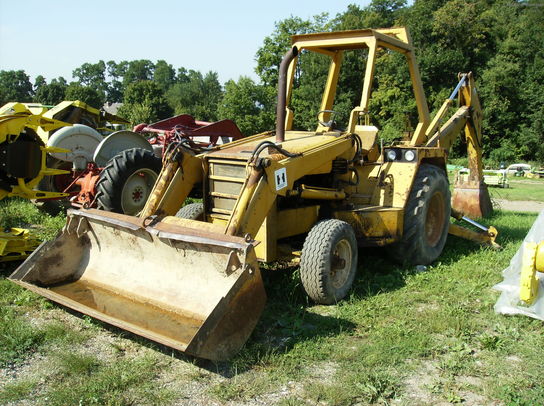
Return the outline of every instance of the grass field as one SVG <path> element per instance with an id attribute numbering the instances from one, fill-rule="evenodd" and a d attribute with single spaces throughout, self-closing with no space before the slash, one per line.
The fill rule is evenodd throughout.
<path id="1" fill-rule="evenodd" d="M 509 188 L 489 187 L 490 192 L 492 199 L 518 200 L 537 201 L 544 201 L 544 179 L 509 178 Z"/>
<path id="2" fill-rule="evenodd" d="M 60 307 L 7 281 L 13 265 L 0 269 L 0 404 L 17 405 L 272 405 L 358 405 L 379 404 L 412 405 L 461 404 L 478 405 L 544 405 L 544 386 L 542 382 L 542 361 L 544 357 L 543 322 L 524 317 L 507 317 L 493 313 L 493 306 L 499 294 L 491 288 L 501 280 L 501 272 L 508 264 L 535 218 L 535 214 L 496 212 L 488 222 L 498 229 L 502 251 L 493 251 L 450 236 L 441 259 L 423 272 L 411 267 L 401 267 L 388 260 L 385 252 L 374 249 L 361 251 L 359 273 L 349 298 L 335 306 L 317 306 L 307 301 L 295 269 L 265 270 L 265 283 L 269 298 L 264 314 L 251 338 L 239 355 L 229 362 L 216 363 L 195 359 Z M 29 224 L 40 224 L 42 236 L 51 237 L 62 224 L 62 217 L 45 216 L 24 201 L 0 202 L 0 218 L 8 223 L 20 219 Z"/>
<path id="3" fill-rule="evenodd" d="M 515 201 L 537 201 L 544 202 L 544 178 L 540 179 L 532 179 L 516 177 L 509 177 L 508 180 L 509 184 L 509 188 L 504 188 L 493 186 L 488 187 L 489 192 L 492 199 L 501 199 Z M 448 176 L 450 183 L 453 187 L 455 176 L 454 172 L 449 172 Z"/>

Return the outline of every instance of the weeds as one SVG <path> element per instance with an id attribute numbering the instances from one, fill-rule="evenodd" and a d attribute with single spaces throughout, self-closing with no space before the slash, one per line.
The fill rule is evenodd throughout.
<path id="1" fill-rule="evenodd" d="M 17 198 L 11 198 L 0 201 L 0 211 L 1 227 L 6 228 L 14 227 L 27 228 L 31 227 L 38 238 L 45 240 L 53 238 L 63 226 L 65 222 L 65 217 L 63 213 L 53 216 L 41 211 L 28 200 Z"/>
<path id="2" fill-rule="evenodd" d="M 0 391 L 0 403 L 4 404 L 6 403 L 13 402 L 27 398 L 34 390 L 39 384 L 34 380 L 21 380 L 17 382 L 5 385 Z"/>
<path id="3" fill-rule="evenodd" d="M 40 346 L 45 345 L 50 346 L 54 344 L 71 345 L 83 343 L 86 339 L 86 335 L 72 329 L 65 325 L 58 322 L 50 322 L 39 327 L 32 325 L 29 321 L 17 314 L 13 309 L 6 307 L 0 307 L 0 367 L 9 364 L 17 363 L 27 358 L 32 353 L 40 349 Z"/>
<path id="4" fill-rule="evenodd" d="M 31 352 L 35 351 L 39 345 L 43 342 L 45 335 L 41 329 L 36 329 L 29 323 L 23 319 L 17 317 L 15 314 L 4 308 L 0 308 L 0 349 L 0 366 L 21 361 L 25 357 Z"/>
<path id="5" fill-rule="evenodd" d="M 366 370 L 358 371 L 347 371 L 343 370 L 335 380 L 336 383 L 315 383 L 308 386 L 306 395 L 312 400 L 312 404 L 319 402 L 324 402 L 325 404 L 338 405 L 367 404 L 383 403 L 396 398 L 400 388 L 399 381 L 387 372 L 370 372 Z"/>
<path id="6" fill-rule="evenodd" d="M 97 405 L 131 405 L 135 403 L 160 405 L 169 403 L 172 398 L 171 392 L 163 388 L 154 388 L 152 381 L 157 375 L 160 367 L 152 357 L 137 358 L 132 360 L 124 360 L 106 365 L 102 364 L 92 356 L 86 355 L 72 355 L 59 358 L 62 371 L 62 379 L 56 380 L 43 397 L 50 406 L 61 406 L 74 404 Z"/>

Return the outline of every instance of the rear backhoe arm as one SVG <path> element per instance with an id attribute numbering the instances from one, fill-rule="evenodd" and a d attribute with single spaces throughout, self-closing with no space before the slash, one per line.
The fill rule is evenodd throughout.
<path id="1" fill-rule="evenodd" d="M 497 230 L 493 227 L 485 227 L 467 217 L 467 215 L 474 217 L 484 217 L 492 211 L 491 203 L 487 188 L 483 181 L 482 144 L 482 133 L 481 129 L 482 113 L 480 102 L 471 72 L 464 74 L 460 74 L 460 80 L 453 92 L 443 104 L 438 112 L 431 122 L 426 132 L 427 139 L 426 146 L 431 147 L 440 147 L 449 151 L 458 135 L 464 130 L 467 146 L 468 163 L 470 174 L 467 182 L 457 181 L 454 190 L 452 217 L 466 221 L 480 230 L 474 231 L 451 223 L 449 232 L 454 235 L 484 244 L 489 245 L 494 248 L 501 248 L 496 242 Z M 458 98 L 460 107 L 442 126 L 439 125 L 456 98 Z"/>
<path id="2" fill-rule="evenodd" d="M 460 132 L 464 129 L 467 145 L 467 151 L 470 173 L 470 180 L 474 182 L 480 182 L 483 178 L 482 149 L 482 133 L 481 129 L 482 113 L 480 102 L 471 72 L 464 74 L 460 74 L 460 80 L 453 92 L 443 104 L 426 131 L 427 142 L 425 146 L 432 147 L 437 146 L 449 151 Z M 460 107 L 450 119 L 439 128 L 438 127 L 457 96 L 458 98 Z"/>
<path id="3" fill-rule="evenodd" d="M 426 131 L 427 141 L 426 146 L 433 147 L 437 146 L 449 151 L 455 140 L 462 130 L 464 130 L 467 146 L 468 165 L 470 172 L 468 180 L 458 179 L 455 184 L 452 202 L 453 208 L 471 217 L 487 217 L 493 210 L 487 187 L 483 181 L 482 144 L 482 109 L 472 74 L 472 72 L 460 74 L 459 82 L 450 96 L 444 103 L 434 118 Z M 459 108 L 453 116 L 440 127 L 441 121 L 457 96 L 459 103 Z"/>

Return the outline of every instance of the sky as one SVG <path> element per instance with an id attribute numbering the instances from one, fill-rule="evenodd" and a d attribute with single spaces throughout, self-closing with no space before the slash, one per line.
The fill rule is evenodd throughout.
<path id="1" fill-rule="evenodd" d="M 225 1 L 109 0 L 76 1 L 58 0 L 0 0 L 0 70 L 24 70 L 33 80 L 38 75 L 43 75 L 48 82 L 59 75 L 71 82 L 73 70 L 86 62 L 95 63 L 99 61 L 148 59 L 154 62 L 163 58 L 175 68 L 183 67 L 203 72 L 216 71 L 222 84 L 231 79 L 237 80 L 242 75 L 257 78 L 254 71 L 256 51 L 262 46 L 264 38 L 274 31 L 275 23 L 291 16 L 297 16 L 306 19 L 323 12 L 328 12 L 331 18 L 346 10 L 349 4 L 356 4 L 363 8 L 369 0 L 311 0 Z"/>

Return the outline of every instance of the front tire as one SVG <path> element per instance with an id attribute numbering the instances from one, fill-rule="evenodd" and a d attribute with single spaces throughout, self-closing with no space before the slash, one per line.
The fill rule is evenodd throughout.
<path id="1" fill-rule="evenodd" d="M 352 286 L 357 270 L 358 248 L 354 232 L 351 226 L 346 222 L 334 219 L 330 219 L 319 222 L 311 229 L 306 238 L 303 246 L 300 264 L 300 271 L 302 283 L 309 297 L 317 303 L 324 304 L 333 304 L 344 298 Z"/>
<path id="2" fill-rule="evenodd" d="M 162 164 L 161 160 L 155 156 L 152 152 L 138 148 L 133 148 L 124 151 L 110 159 L 101 173 L 96 185 L 97 193 L 97 204 L 99 209 L 130 215 L 137 215 L 143 208 L 148 198 L 161 170 Z"/>
<path id="3" fill-rule="evenodd" d="M 427 265 L 433 262 L 440 256 L 446 242 L 449 226 L 449 220 L 451 209 L 451 196 L 447 176 L 441 168 L 430 164 L 421 164 L 413 184 L 405 209 L 403 235 L 400 241 L 390 246 L 390 252 L 398 262 L 413 265 Z"/>
<path id="4" fill-rule="evenodd" d="M 182 207 L 177 213 L 176 217 L 193 220 L 203 221 L 204 217 L 204 208 L 203 203 L 192 203 Z"/>

